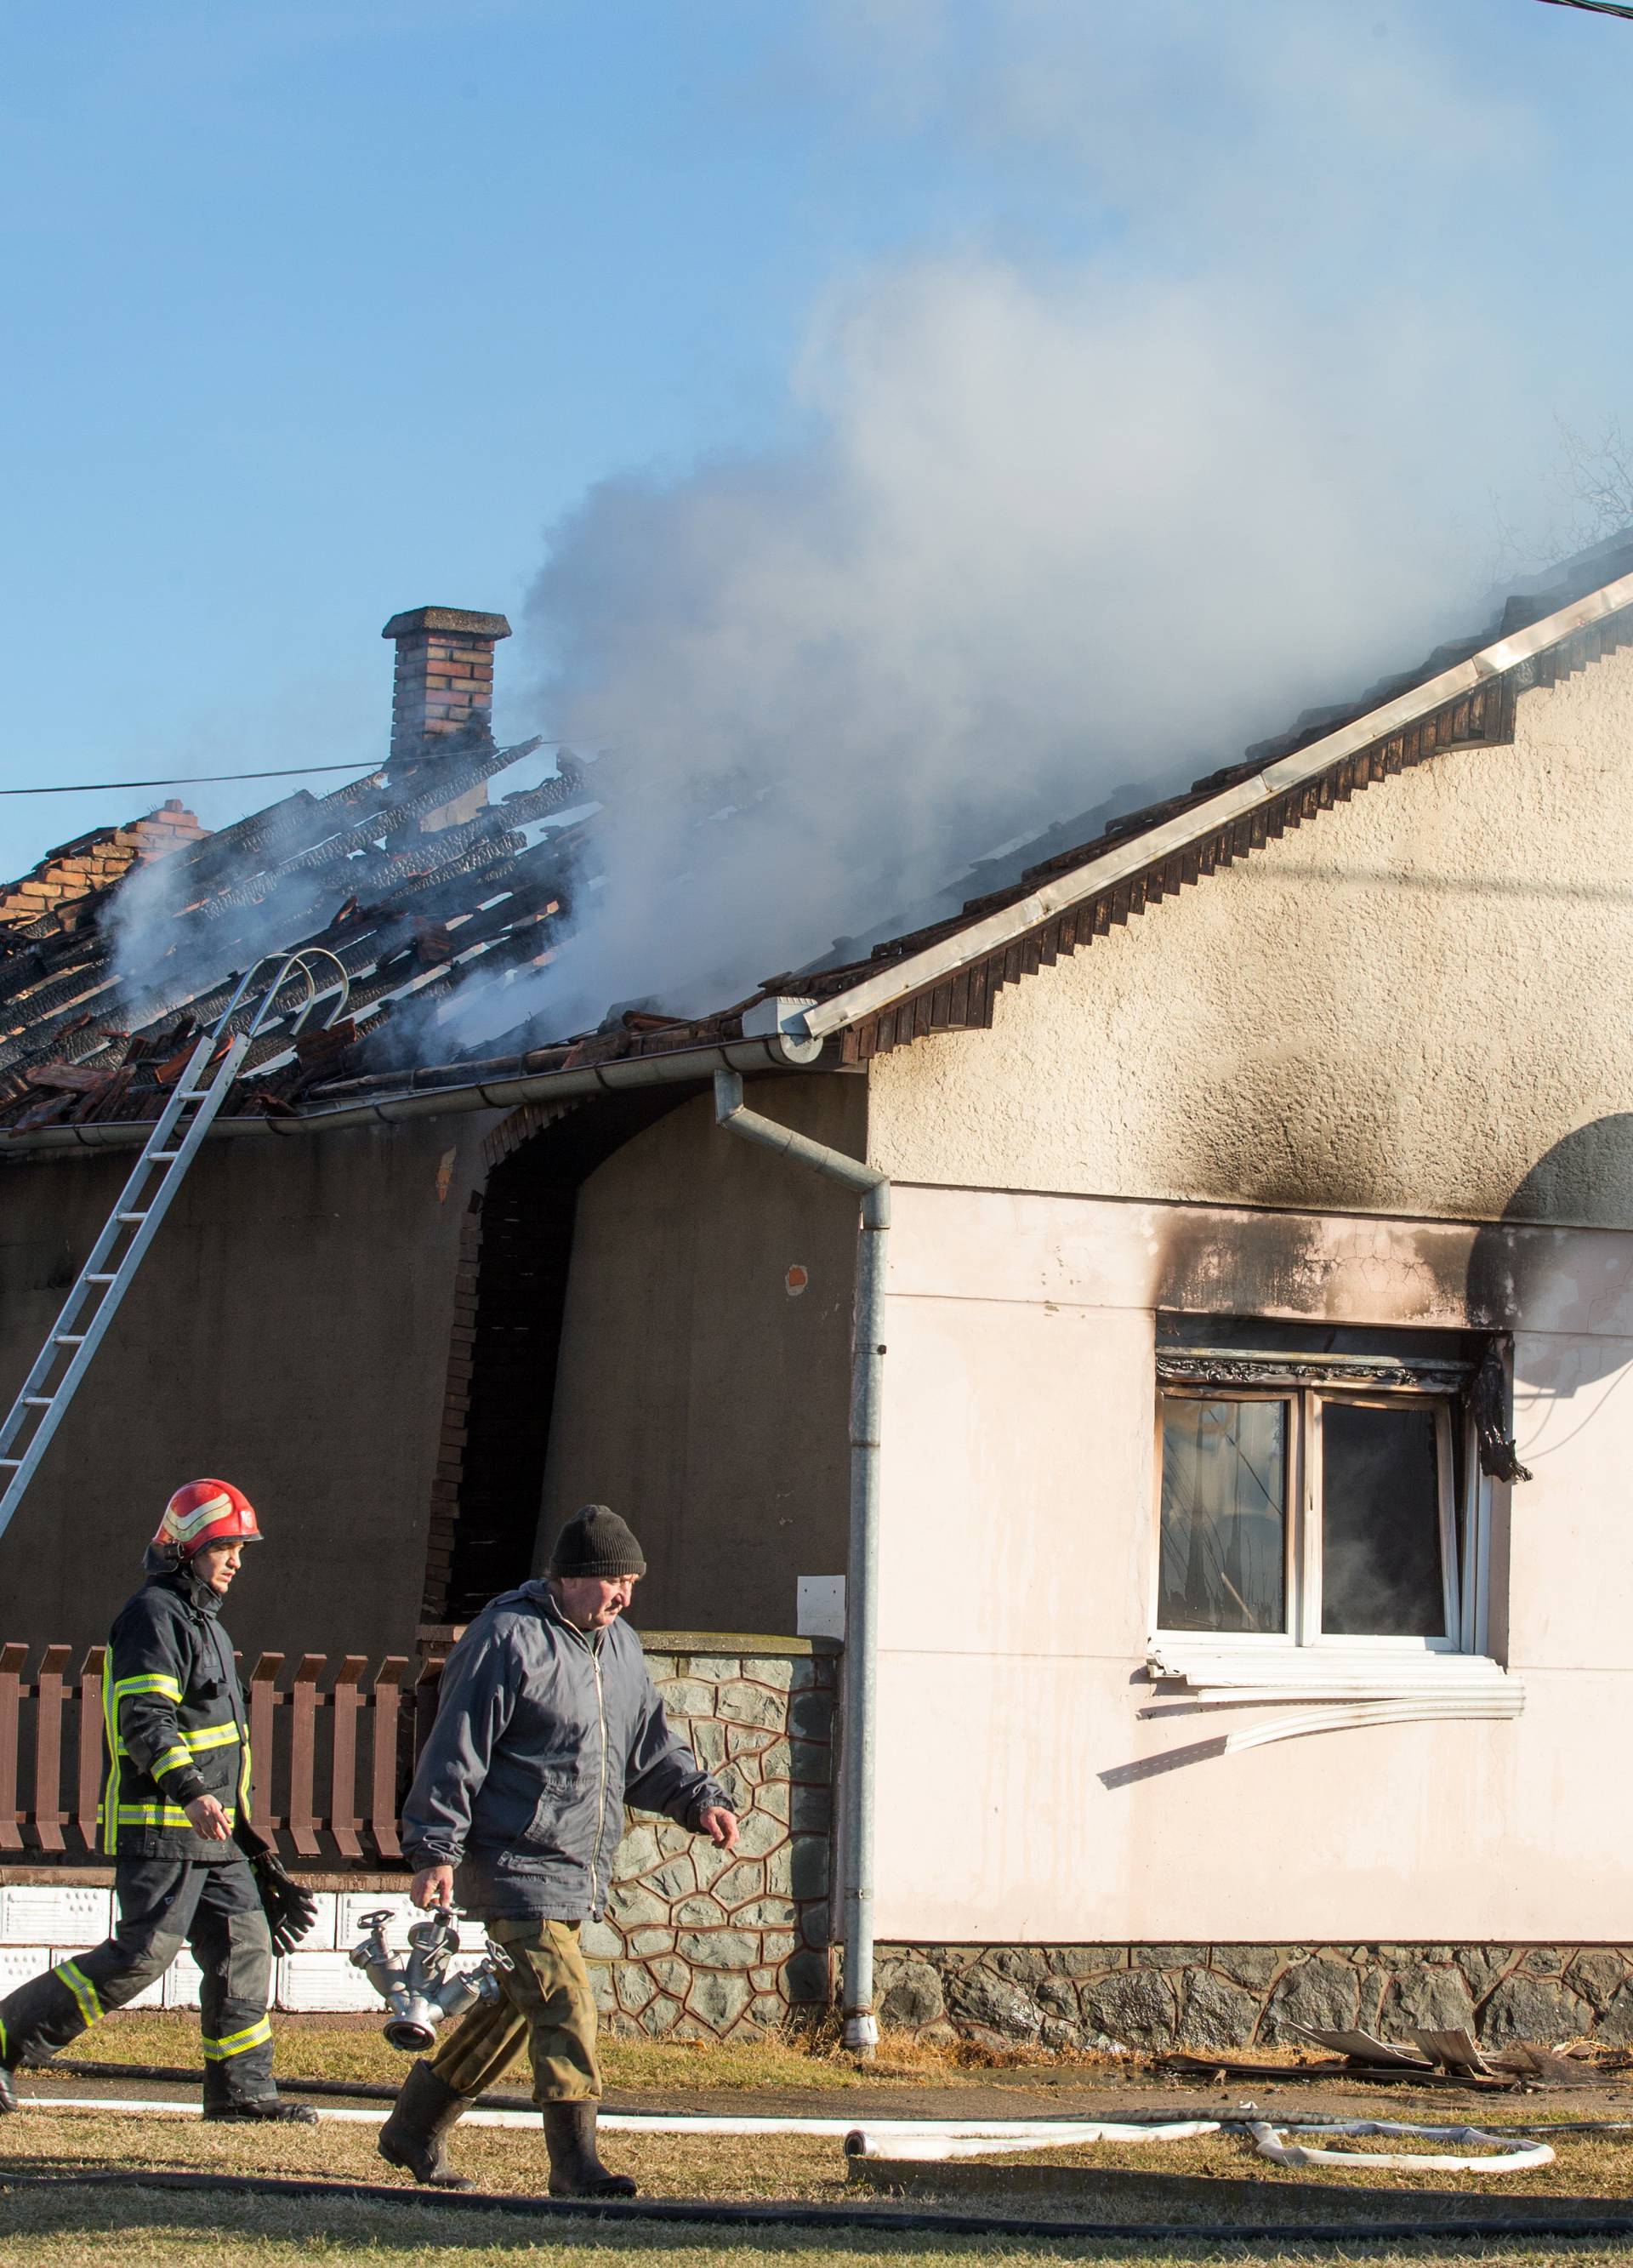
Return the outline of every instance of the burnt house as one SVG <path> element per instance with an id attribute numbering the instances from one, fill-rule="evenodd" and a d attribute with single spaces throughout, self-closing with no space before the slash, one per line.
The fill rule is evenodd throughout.
<path id="1" fill-rule="evenodd" d="M 218 1469 L 251 1491 L 272 1542 L 233 1621 L 246 1646 L 402 1652 L 536 1565 L 560 1515 L 589 1496 L 628 1510 L 652 1557 L 637 1620 L 666 1631 L 790 1631 L 801 1582 L 853 1567 L 851 1403 L 857 1197 L 720 1123 L 738 1078 L 751 1109 L 890 1184 L 877 1468 L 877 1925 L 887 2014 L 1008 2023 L 1034 2037 L 1277 2037 L 1291 2021 L 1478 2021 L 1490 2037 L 1633 2026 L 1625 1863 L 1602 1800 L 1602 1768 L 1633 1734 L 1633 1640 L 1622 1565 L 1622 1383 L 1633 1361 L 1633 1057 L 1620 980 L 1633 939 L 1633 542 L 1618 542 L 1515 594 L 1481 630 L 1157 805 L 1000 861 L 959 910 L 688 1020 L 632 1010 L 577 1038 L 438 1048 L 462 991 L 506 982 L 553 951 L 595 857 L 594 789 L 573 764 L 508 799 L 486 710 L 498 618 L 430 608 L 394 618 L 399 685 L 388 762 L 330 797 L 299 797 L 168 850 L 55 896 L 15 885 L 0 930 L 0 1380 L 15 1391 L 185 1049 L 255 952 L 310 943 L 340 967 L 327 1021 L 298 986 L 266 1027 L 0 1552 L 9 1630 L 84 1645 L 100 1635 L 171 1485 Z M 138 998 L 120 966 L 113 909 L 141 891 L 175 938 Z"/>

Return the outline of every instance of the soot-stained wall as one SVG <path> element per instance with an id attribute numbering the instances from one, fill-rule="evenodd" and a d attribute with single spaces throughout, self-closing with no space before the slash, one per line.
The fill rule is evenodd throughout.
<path id="1" fill-rule="evenodd" d="M 792 1631 L 798 1574 L 843 1572 L 848 1535 L 848 1396 L 858 1207 L 850 1193 L 720 1130 L 708 1098 L 698 1098 L 627 1143 L 586 1180 L 579 1193 L 541 1525 L 541 1557 L 562 1519 L 585 1500 L 607 1501 L 631 1521 L 648 1553 L 650 1571 L 633 1617 L 646 1628 Z M 859 1157 L 865 1139 L 865 1085 L 860 1078 L 837 1074 L 752 1082 L 749 1106 Z"/>
<path id="2" fill-rule="evenodd" d="M 905 1181 L 1394 1215 L 1633 1227 L 1633 1053 L 1623 981 L 1633 947 L 1625 849 L 1633 829 L 1633 652 L 1618 652 L 1559 685 L 1519 694 L 1512 747 L 1449 751 L 1365 792 L 999 996 L 991 1032 L 937 1035 L 882 1057 L 869 1082 L 872 1160 Z"/>
<path id="3" fill-rule="evenodd" d="M 228 1623 L 242 1652 L 411 1652 L 419 1612 L 430 1484 L 441 1428 L 460 1226 L 493 1114 L 476 1114 L 408 1126 L 287 1138 L 224 1137 L 205 1143 L 0 1549 L 0 1638 L 95 1643 L 140 1577 L 141 1553 L 173 1487 L 201 1474 L 235 1480 L 256 1503 L 266 1533 L 232 1595 Z M 0 1169 L 0 1394 L 13 1396 L 130 1169 L 129 1153 L 20 1162 Z"/>

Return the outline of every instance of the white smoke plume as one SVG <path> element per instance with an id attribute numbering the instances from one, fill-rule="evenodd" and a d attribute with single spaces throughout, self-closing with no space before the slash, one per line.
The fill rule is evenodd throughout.
<path id="1" fill-rule="evenodd" d="M 686 1011 L 717 1005 L 954 881 L 967 863 L 1134 782 L 1189 778 L 1287 725 L 1304 704 L 1336 702 L 1482 619 L 1494 559 L 1493 487 L 1521 521 L 1553 442 L 1570 316 L 1505 323 L 1491 286 L 1518 205 L 1534 192 L 1535 126 L 1519 100 L 1467 87 L 1467 48 L 1386 0 L 1359 11 L 1246 0 L 1227 11 L 1194 0 L 943 8 L 926 4 L 834 9 L 825 64 L 871 87 L 868 133 L 947 136 L 997 181 L 1020 177 L 1041 151 L 1075 184 L 1076 253 L 966 236 L 850 278 L 816 311 L 791 390 L 799 444 L 672 478 L 609 479 L 555 531 L 526 614 L 541 709 L 584 747 L 610 742 L 606 884 L 579 904 L 579 934 L 506 1019 L 530 1009 L 565 1033 L 634 996 Z"/>

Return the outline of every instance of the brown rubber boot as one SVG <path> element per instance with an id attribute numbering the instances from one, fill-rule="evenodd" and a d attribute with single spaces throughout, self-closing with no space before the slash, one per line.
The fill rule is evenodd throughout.
<path id="1" fill-rule="evenodd" d="M 445 2139 L 468 2106 L 468 2099 L 448 2087 L 425 2061 L 417 2061 L 412 2067 L 378 2139 L 379 2153 L 389 2163 L 412 2174 L 417 2183 L 445 2189 L 467 2191 L 474 2184 L 452 2169 L 445 2155 Z"/>
<path id="2" fill-rule="evenodd" d="M 592 2099 L 546 2104 L 541 2113 L 551 2169 L 548 2192 L 554 2197 L 633 2198 L 637 2185 L 629 2177 L 611 2173 L 599 2159 L 596 2144 L 598 2106 Z"/>

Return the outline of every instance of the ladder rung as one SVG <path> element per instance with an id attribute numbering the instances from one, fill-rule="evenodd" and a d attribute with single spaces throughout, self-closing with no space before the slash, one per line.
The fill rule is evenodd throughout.
<path id="1" fill-rule="evenodd" d="M 181 1154 L 179 1150 L 153 1152 L 150 1155 L 150 1162 L 171 1162 Z"/>
<path id="2" fill-rule="evenodd" d="M 148 1216 L 148 1211 L 120 1211 L 116 1217 L 121 1223 L 136 1224 L 143 1221 Z"/>
<path id="3" fill-rule="evenodd" d="M 0 1466 L 6 1466 L 15 1468 L 18 1467 L 23 1463 L 23 1459 L 9 1457 L 0 1457 Z"/>
<path id="4" fill-rule="evenodd" d="M 26 1406 L 40 1408 L 50 1407 L 55 1396 L 26 1396 L 22 1398 Z"/>
<path id="5" fill-rule="evenodd" d="M 110 1284 L 115 1280 L 115 1274 L 112 1272 L 99 1272 L 88 1275 L 85 1279 L 88 1283 L 95 1283 Z"/>
<path id="6" fill-rule="evenodd" d="M 185 1090 L 180 1097 L 183 1101 L 197 1102 L 206 1099 L 210 1090 L 207 1089 Z"/>
<path id="7" fill-rule="evenodd" d="M 77 1345 L 83 1344 L 86 1335 L 60 1334 L 54 1335 L 54 1343 L 60 1345 Z"/>

